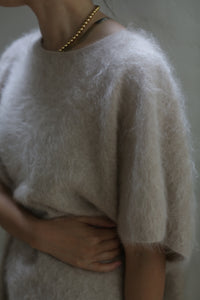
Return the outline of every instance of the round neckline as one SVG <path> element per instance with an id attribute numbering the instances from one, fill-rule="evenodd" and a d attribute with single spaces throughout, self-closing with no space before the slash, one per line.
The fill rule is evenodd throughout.
<path id="1" fill-rule="evenodd" d="M 88 51 L 93 49 L 93 48 L 97 47 L 103 43 L 107 43 L 106 42 L 119 36 L 125 32 L 128 32 L 128 30 L 125 26 L 125 28 L 118 31 L 114 32 L 87 45 L 80 48 L 68 50 L 68 51 L 61 52 L 52 50 L 48 50 L 43 47 L 42 44 L 42 36 L 39 30 L 39 36 L 36 41 L 37 46 L 41 52 L 42 53 L 48 55 L 55 55 L 60 57 L 75 54 L 83 53 L 86 51 L 88 54 Z"/>

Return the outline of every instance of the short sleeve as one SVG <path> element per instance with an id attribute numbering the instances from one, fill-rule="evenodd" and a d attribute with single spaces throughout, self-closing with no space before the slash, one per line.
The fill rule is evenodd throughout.
<path id="1" fill-rule="evenodd" d="M 20 34 L 18 38 L 14 40 L 13 40 L 5 46 L 1 55 L 0 56 L 0 97 L 1 99 L 1 94 L 3 89 L 7 83 L 8 81 L 14 65 L 19 59 L 23 59 L 28 49 L 27 44 L 28 46 L 32 37 L 32 33 L 34 34 L 37 29 L 33 28 L 27 33 L 25 32 Z"/>
<path id="2" fill-rule="evenodd" d="M 1 101 L 1 97 L 2 91 L 5 85 L 8 78 L 9 74 L 11 70 L 12 64 L 14 60 L 14 56 L 12 52 L 11 54 L 11 45 L 9 45 L 4 51 L 1 55 L 0 58 L 0 99 Z"/>
<path id="3" fill-rule="evenodd" d="M 168 261 L 189 260 L 193 250 L 196 246 L 195 223 L 196 200 L 194 189 L 195 178 L 197 177 L 192 151 L 193 149 L 189 122 L 186 116 L 185 100 L 178 81 L 173 73 L 169 62 L 163 59 L 157 60 L 156 64 L 144 67 L 142 75 L 138 75 L 139 71 L 135 69 L 127 72 L 126 84 L 123 91 L 119 108 L 118 129 L 118 217 L 117 222 L 119 236 L 123 245 L 133 245 L 137 243 L 150 247 L 158 243 L 165 252 Z"/>
<path id="4" fill-rule="evenodd" d="M 10 43 L 12 44 L 7 45 L 0 57 L 0 110 L 1 108 L 1 101 L 3 93 L 3 91 L 5 87 L 8 83 L 10 73 L 11 73 L 14 62 L 16 61 L 17 55 L 14 49 L 17 45 L 17 42 L 19 41 L 14 41 Z M 0 183 L 1 181 L 4 185 L 9 186 L 11 185 L 11 180 L 7 172 L 5 165 L 4 165 L 2 160 L 0 156 Z M 1 144 L 0 146 L 1 148 Z"/>

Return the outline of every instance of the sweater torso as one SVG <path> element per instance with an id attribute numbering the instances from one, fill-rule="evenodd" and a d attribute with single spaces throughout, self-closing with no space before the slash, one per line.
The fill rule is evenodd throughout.
<path id="1" fill-rule="evenodd" d="M 62 55 L 41 48 L 38 31 L 29 36 L 29 47 L 25 48 L 22 42 L 22 54 L 15 63 L 8 83 L 4 88 L 1 99 L 0 120 L 0 144 L 4 146 L 0 148 L 0 156 L 5 168 L 1 172 L 1 179 L 12 188 L 14 199 L 39 218 L 51 218 L 70 215 L 106 216 L 116 221 L 117 215 L 117 118 L 117 105 L 120 94 L 120 88 L 119 79 L 123 70 L 120 66 L 120 60 L 114 58 L 108 46 L 97 47 L 98 42 L 88 47 L 88 51 L 80 49 Z M 12 240 L 7 257 L 5 278 L 11 299 L 17 295 L 17 299 L 23 299 L 25 294 L 28 299 L 35 299 L 33 288 L 42 299 L 103 299 L 107 294 L 106 299 L 122 299 L 122 293 L 121 284 L 123 267 L 106 274 L 81 270 L 65 264 L 46 254 L 37 251 L 19 240 L 12 238 Z M 113 47 L 118 40 L 120 36 L 126 40 L 127 36 L 120 33 L 112 35 Z M 38 289 L 34 284 L 34 278 L 39 282 Z M 16 280 L 11 284 L 14 275 Z M 52 284 L 57 288 L 52 290 Z M 8 288 L 12 284 L 12 289 Z"/>
<path id="2" fill-rule="evenodd" d="M 1 62 L 0 71 L 0 180 L 11 188 L 15 200 L 40 218 L 51 218 L 70 215 L 95 216 L 106 216 L 116 222 L 120 238 L 124 244 L 159 242 L 163 243 L 176 253 L 177 260 L 190 257 L 193 241 L 193 211 L 192 160 L 190 156 L 186 135 L 189 131 L 182 104 L 182 97 L 171 72 L 168 62 L 155 40 L 144 32 L 135 30 L 131 26 L 85 47 L 60 53 L 43 49 L 40 43 L 40 34 L 38 30 L 34 30 L 13 43 L 7 50 Z M 12 238 L 5 264 L 5 279 L 10 299 L 49 300 L 71 299 L 84 300 L 123 300 L 124 263 L 112 272 L 102 273 L 86 271 L 61 262 L 51 256 L 36 250 L 16 239 Z M 172 300 L 167 284 L 165 300 Z M 17 48 L 18 52 L 13 55 Z"/>

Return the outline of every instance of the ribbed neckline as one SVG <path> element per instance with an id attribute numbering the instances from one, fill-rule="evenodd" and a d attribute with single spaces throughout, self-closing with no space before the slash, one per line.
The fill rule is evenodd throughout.
<path id="1" fill-rule="evenodd" d="M 111 41 L 111 43 L 116 39 L 120 38 L 125 33 L 129 32 L 129 31 L 127 27 L 124 29 L 122 29 L 106 36 L 90 44 L 80 48 L 76 49 L 72 49 L 67 51 L 61 52 L 52 50 L 48 50 L 43 47 L 41 42 L 42 38 L 40 31 L 39 29 L 37 32 L 37 34 L 34 45 L 41 54 L 44 55 L 60 57 L 72 56 L 74 55 L 86 53 L 88 54 L 88 52 L 96 48 L 98 48 L 102 45 L 109 44 Z"/>

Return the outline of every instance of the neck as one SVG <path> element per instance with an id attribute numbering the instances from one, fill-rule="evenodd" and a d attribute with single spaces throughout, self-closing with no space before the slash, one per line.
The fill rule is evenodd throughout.
<path id="1" fill-rule="evenodd" d="M 38 20 L 39 25 L 43 40 L 43 47 L 48 50 L 56 50 L 63 46 L 77 31 L 85 20 L 87 16 L 91 13 L 94 8 L 94 4 L 90 0 L 86 1 L 80 0 L 48 0 L 47 2 L 44 0 L 38 1 L 30 0 L 28 6 L 32 9 L 36 16 Z M 91 22 L 92 25 L 92 20 L 95 20 L 95 16 L 94 16 L 88 25 L 88 29 Z M 97 14 L 99 16 L 98 11 Z"/>

